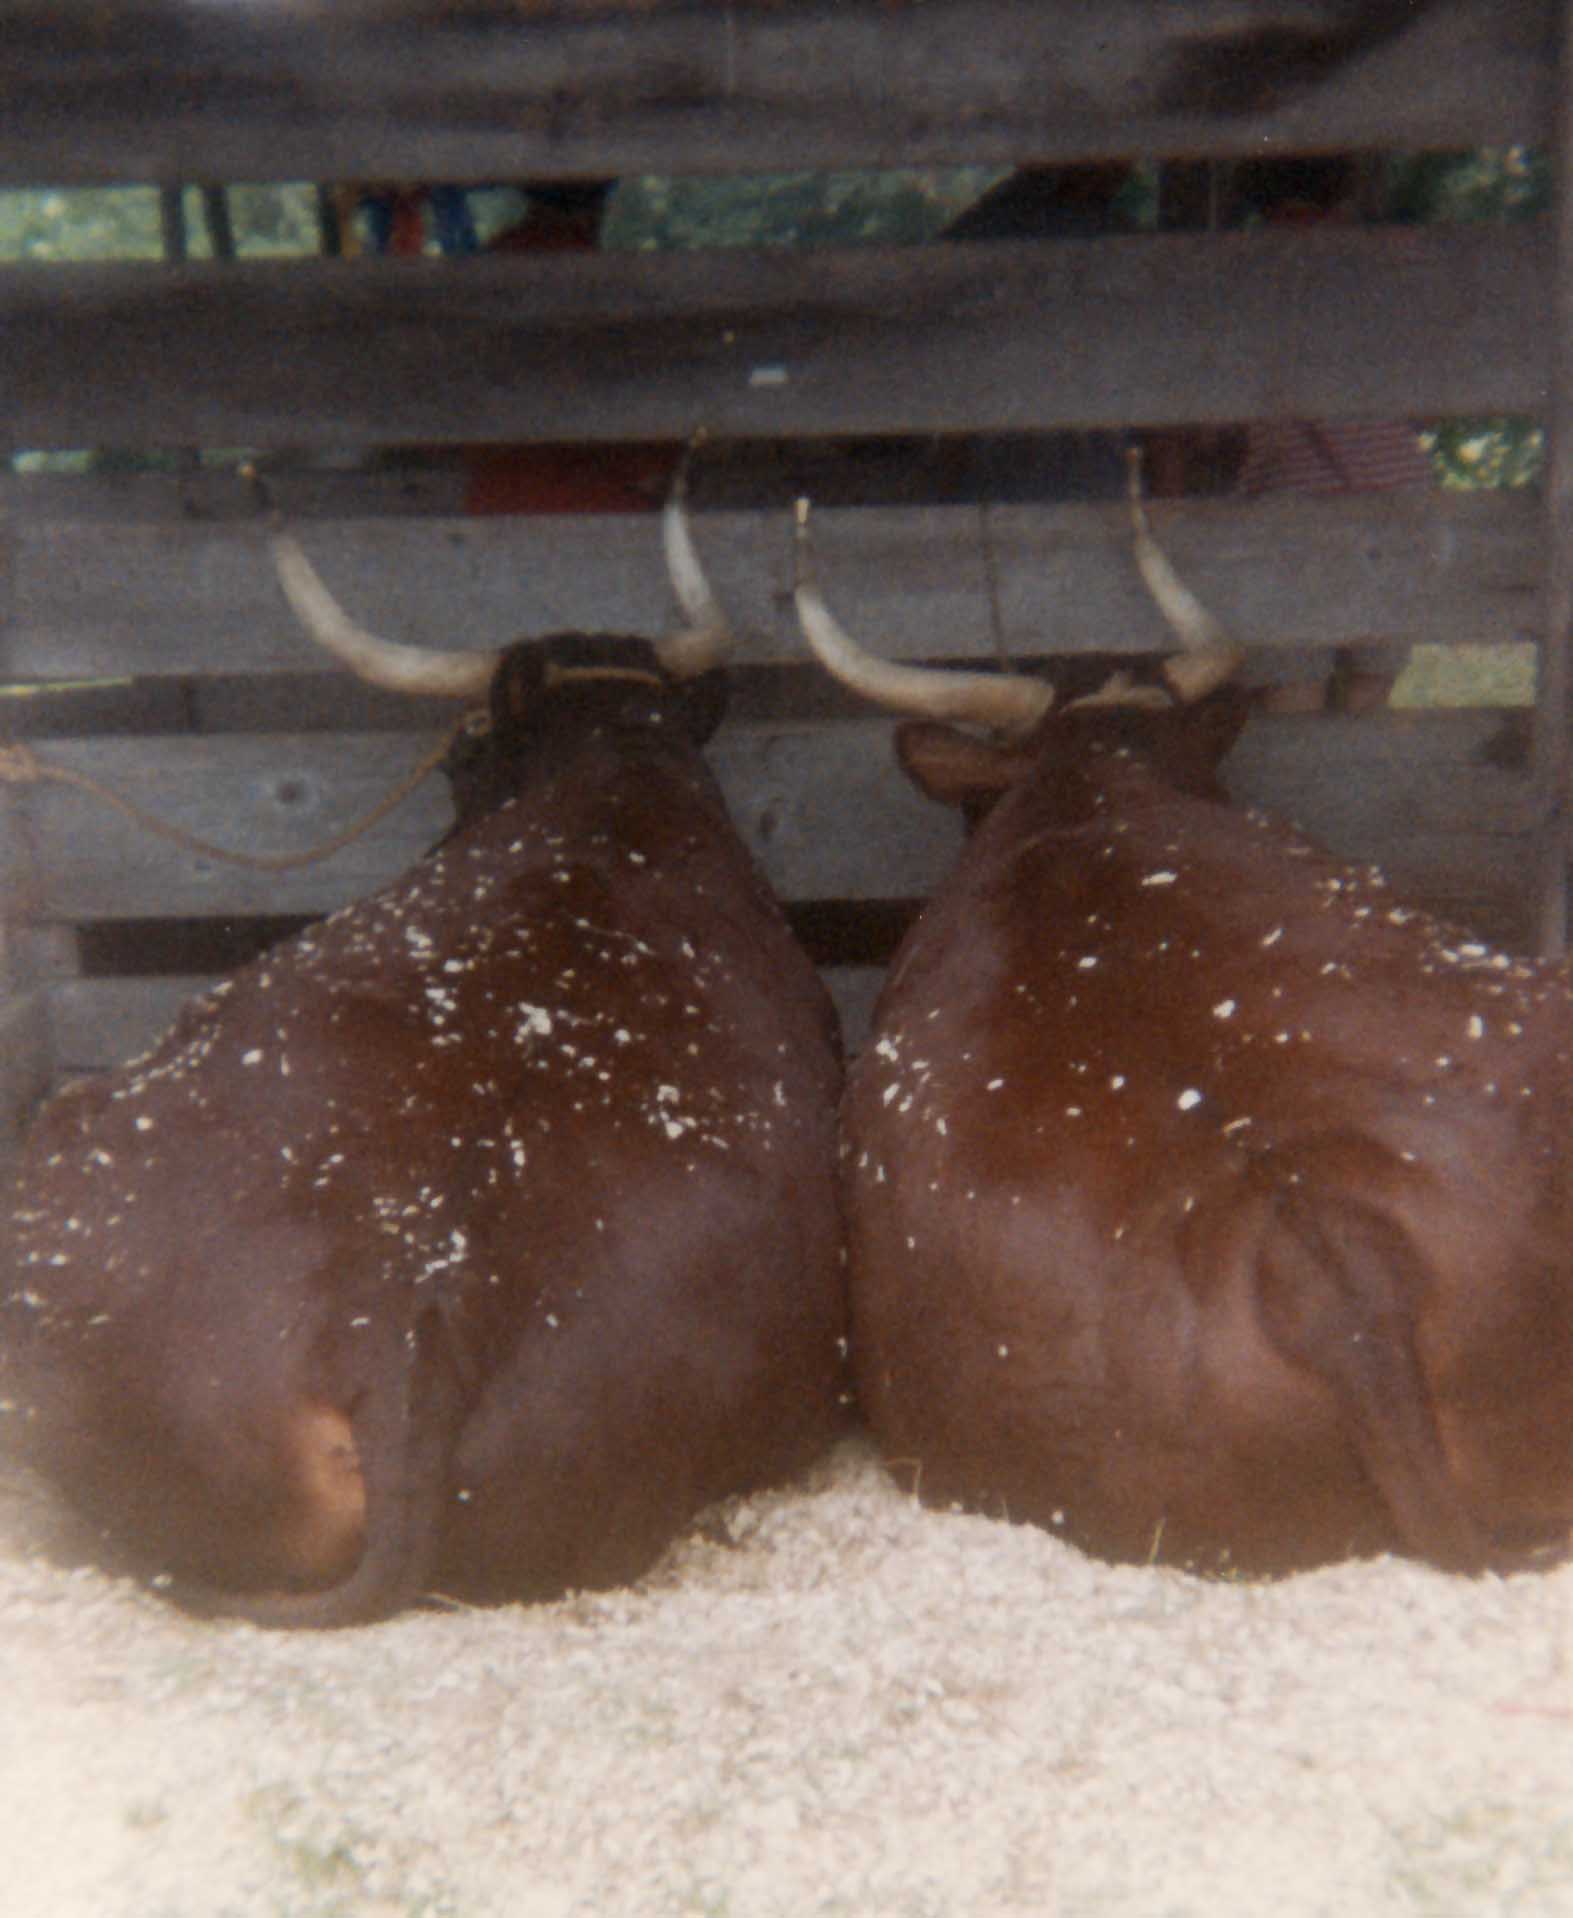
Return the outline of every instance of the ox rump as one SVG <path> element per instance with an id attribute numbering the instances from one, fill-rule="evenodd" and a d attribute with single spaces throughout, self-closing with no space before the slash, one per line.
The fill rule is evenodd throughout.
<path id="1" fill-rule="evenodd" d="M 536 1597 L 634 1578 L 707 1501 L 789 1476 L 828 1444 L 842 1423 L 844 1292 L 834 1178 L 839 1049 L 829 1000 L 730 822 L 698 746 L 721 714 L 720 625 L 675 500 L 666 519 L 669 560 L 692 627 L 667 643 L 566 637 L 437 663 L 451 693 L 489 686 L 490 726 L 464 737 L 451 768 L 459 823 L 440 848 L 390 886 L 286 943 L 188 1007 L 152 1052 L 55 1099 L 27 1142 L 14 1203 L 15 1269 L 0 1291 L 0 1441 L 34 1460 L 130 1561 L 192 1607 L 280 1625 L 333 1626 L 386 1615 L 432 1589 L 483 1602 Z M 295 543 L 280 534 L 275 553 L 286 590 L 319 639 L 384 679 L 418 687 L 424 668 L 408 648 L 382 648 L 333 606 Z"/>
<path id="2" fill-rule="evenodd" d="M 994 740 L 924 720 L 897 731 L 901 765 L 931 796 L 966 807 L 976 830 L 897 955 L 842 1109 L 854 1379 L 885 1457 L 925 1500 L 1037 1523 L 1101 1557 L 1267 1575 L 1392 1549 L 1466 1572 L 1550 1563 L 1567 1554 L 1573 1507 L 1573 1012 L 1565 967 L 1507 958 L 1399 904 L 1373 872 L 1329 859 L 1283 826 L 1229 807 L 1214 772 L 1245 718 L 1245 696 L 1224 681 L 1235 657 L 1152 545 L 1137 503 L 1137 561 L 1189 646 L 1151 687 L 1119 685 L 1058 711 L 1044 681 L 1007 675 L 937 675 L 929 708 L 993 725 Z M 915 711 L 923 675 L 885 667 L 839 629 L 805 569 L 797 598 L 806 633 L 828 666 L 867 695 Z"/>

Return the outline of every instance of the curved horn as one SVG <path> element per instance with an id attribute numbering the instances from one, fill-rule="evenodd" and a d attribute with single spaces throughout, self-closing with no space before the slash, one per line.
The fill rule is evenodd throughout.
<path id="1" fill-rule="evenodd" d="M 1163 672 L 1181 703 L 1191 703 L 1229 680 L 1244 658 L 1243 650 L 1233 643 L 1223 627 L 1186 586 L 1152 536 L 1142 496 L 1140 449 L 1133 447 L 1127 450 L 1128 493 L 1133 532 L 1134 556 L 1148 592 L 1183 649 L 1180 656 L 1164 661 Z"/>
<path id="2" fill-rule="evenodd" d="M 277 530 L 270 537 L 270 547 L 279 583 L 296 616 L 311 637 L 366 682 L 399 692 L 471 699 L 487 691 L 501 656 L 497 651 L 446 651 L 425 649 L 380 639 L 350 621 L 292 535 Z"/>
<path id="3" fill-rule="evenodd" d="M 1054 693 L 1049 684 L 1024 675 L 906 666 L 882 660 L 857 646 L 829 611 L 811 574 L 807 528 L 810 503 L 800 498 L 796 510 L 796 579 L 794 599 L 802 632 L 820 662 L 841 683 L 861 697 L 906 715 L 975 723 L 1016 735 L 1031 730 L 1052 708 Z"/>
<path id="4" fill-rule="evenodd" d="M 688 623 L 656 642 L 654 650 L 662 668 L 675 680 L 694 678 L 723 664 L 732 644 L 731 626 L 705 575 L 692 536 L 686 508 L 688 469 L 693 446 L 698 444 L 698 434 L 680 461 L 664 511 L 662 526 L 663 546 L 672 587 Z"/>

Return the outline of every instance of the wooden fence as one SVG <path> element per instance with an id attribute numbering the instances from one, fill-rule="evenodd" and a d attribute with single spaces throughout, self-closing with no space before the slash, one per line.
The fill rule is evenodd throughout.
<path id="1" fill-rule="evenodd" d="M 1195 588 L 1252 649 L 1297 651 L 1367 641 L 1539 645 L 1537 707 L 1254 719 L 1230 766 L 1236 790 L 1388 870 L 1396 886 L 1514 944 L 1561 944 L 1570 526 L 1566 409 L 1573 305 L 1566 213 L 1520 225 L 1162 234 L 897 248 L 0 267 L 0 439 L 13 448 L 256 448 L 329 584 L 369 626 L 436 644 L 491 644 L 524 630 L 658 630 L 669 613 L 654 519 L 640 514 L 467 517 L 463 448 L 496 442 L 616 445 L 711 435 L 695 476 L 697 540 L 745 637 L 733 712 L 713 756 L 740 825 L 842 993 L 854 1031 L 893 933 L 955 853 L 956 826 L 898 780 L 883 723 L 851 708 L 804 659 L 790 611 L 790 503 L 801 489 L 824 500 L 816 537 L 831 603 L 893 657 L 952 660 L 1149 649 L 1165 641 L 1133 571 L 1118 501 L 1008 497 L 956 481 L 956 450 L 1000 443 L 1026 457 L 1050 433 L 1253 421 L 1532 413 L 1555 429 L 1545 495 L 1442 493 L 1159 502 L 1160 535 Z M 1436 146 L 1559 141 L 1559 8 L 1531 0 L 1461 0 L 1414 9 L 1274 6 L 1306 42 L 1302 71 L 1273 39 L 1216 40 L 1238 8 L 961 0 L 892 4 L 442 6 L 397 0 L 278 10 L 56 4 L 10 8 L 0 94 L 0 181 L 490 179 Z M 168 470 L 0 480 L 0 683 L 117 682 L 0 701 L 0 722 L 52 764 L 96 776 L 175 824 L 249 851 L 291 850 L 331 836 L 419 757 L 439 724 L 326 675 L 284 611 L 241 480 L 187 459 Z M 223 952 L 359 894 L 399 869 L 442 828 L 444 799 L 434 781 L 351 850 L 287 876 L 237 871 L 159 841 L 70 788 L 13 785 L 0 798 L 0 1150 L 51 1083 L 134 1051 Z"/>

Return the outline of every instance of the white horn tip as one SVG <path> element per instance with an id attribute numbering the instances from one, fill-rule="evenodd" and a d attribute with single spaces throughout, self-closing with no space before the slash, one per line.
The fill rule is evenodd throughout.
<path id="1" fill-rule="evenodd" d="M 812 547 L 809 535 L 810 501 L 805 495 L 796 500 L 794 508 L 793 552 L 794 570 L 794 593 L 801 593 L 811 586 L 814 572 Z"/>
<path id="2" fill-rule="evenodd" d="M 666 671 L 674 678 L 689 678 L 722 665 L 732 643 L 730 624 L 707 579 L 693 539 L 686 506 L 687 471 L 692 452 L 706 436 L 701 428 L 693 437 L 680 462 L 662 514 L 663 543 L 670 581 L 687 625 L 657 644 L 657 655 Z"/>
<path id="3" fill-rule="evenodd" d="M 1139 446 L 1133 445 L 1126 448 L 1127 495 L 1131 517 L 1138 530 L 1145 531 L 1148 523 L 1145 509 L 1143 452 Z"/>

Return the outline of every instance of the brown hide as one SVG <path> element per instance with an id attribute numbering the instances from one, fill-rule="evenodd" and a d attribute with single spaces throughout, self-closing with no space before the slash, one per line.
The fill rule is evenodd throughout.
<path id="1" fill-rule="evenodd" d="M 119 1547 L 191 1605 L 284 1624 L 337 1624 L 388 1613 L 430 1589 L 483 1601 L 530 1597 L 633 1578 L 705 1502 L 791 1474 L 839 1429 L 844 1311 L 833 1159 L 838 1057 L 828 999 L 736 835 L 681 714 L 689 689 L 663 689 L 642 645 L 643 679 L 544 694 L 508 753 L 506 798 L 471 744 L 458 793 L 483 793 L 486 806 L 407 876 L 279 948 L 185 1010 L 168 1036 L 141 1060 L 58 1098 L 29 1140 L 15 1197 L 13 1281 L 0 1296 L 0 1439 L 35 1458 Z"/>
<path id="2" fill-rule="evenodd" d="M 1567 1551 L 1573 1506 L 1573 1198 L 1569 1191 L 1572 1011 L 1566 970 L 1493 952 L 1395 901 L 1375 872 L 1334 862 L 1282 827 L 1211 798 L 1212 764 L 1238 722 L 1227 691 L 1186 712 L 1066 714 L 1008 753 L 930 726 L 903 729 L 903 762 L 935 792 L 987 815 L 898 955 L 844 1104 L 855 1377 L 884 1453 L 925 1499 L 1040 1523 L 1101 1556 L 1271 1574 L 1392 1548 L 1464 1570 L 1545 1562 Z"/>

